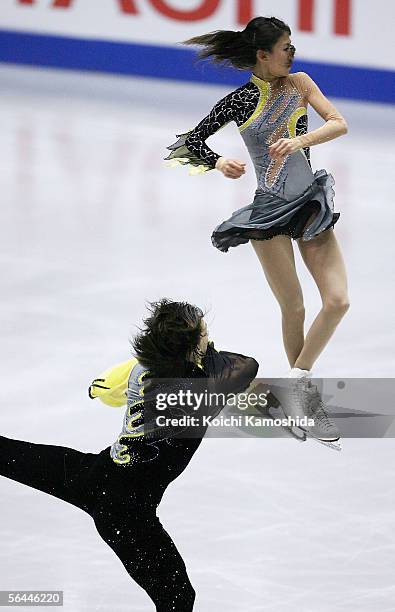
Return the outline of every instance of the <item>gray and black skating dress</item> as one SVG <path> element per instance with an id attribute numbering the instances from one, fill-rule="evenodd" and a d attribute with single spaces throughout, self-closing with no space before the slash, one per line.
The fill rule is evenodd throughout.
<path id="1" fill-rule="evenodd" d="M 304 73 L 296 73 L 280 79 L 274 85 L 252 74 L 249 81 L 217 102 L 208 115 L 193 129 L 178 136 L 178 141 L 168 147 L 171 152 L 165 159 L 173 160 L 169 165 L 182 164 L 194 166 L 191 175 L 213 169 L 220 156 L 207 146 L 206 139 L 231 121 L 235 121 L 252 160 L 257 178 L 257 187 L 253 202 L 234 212 L 231 217 L 216 227 L 212 235 L 212 244 L 225 253 L 230 247 L 245 243 L 251 239 L 264 240 L 279 234 L 284 234 L 308 241 L 336 224 L 340 214 L 334 212 L 334 178 L 324 170 L 312 171 L 309 146 L 279 159 L 273 159 L 269 154 L 269 147 L 281 138 L 292 138 L 307 134 L 308 122 L 307 109 L 309 94 L 308 80 L 313 81 Z"/>

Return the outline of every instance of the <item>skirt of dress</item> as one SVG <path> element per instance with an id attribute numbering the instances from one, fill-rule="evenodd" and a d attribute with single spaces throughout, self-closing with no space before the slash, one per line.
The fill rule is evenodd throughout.
<path id="1" fill-rule="evenodd" d="M 266 240 L 280 234 L 285 234 L 294 239 L 301 238 L 305 241 L 310 240 L 331 227 L 337 222 L 340 213 L 333 213 L 334 205 L 333 201 L 335 193 L 333 187 L 335 183 L 332 175 L 323 170 L 317 170 L 314 175 L 314 181 L 304 192 L 291 201 L 266 192 L 257 191 L 252 203 L 234 212 L 230 218 L 216 227 L 211 237 L 213 245 L 223 252 L 227 252 L 229 248 L 247 243 L 250 239 L 261 240 Z M 315 213 L 308 226 L 305 226 L 313 213 Z"/>

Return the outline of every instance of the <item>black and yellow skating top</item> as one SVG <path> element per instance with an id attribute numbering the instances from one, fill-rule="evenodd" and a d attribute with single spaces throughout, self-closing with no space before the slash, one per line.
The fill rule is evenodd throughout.
<path id="1" fill-rule="evenodd" d="M 98 397 L 108 405 L 118 407 L 128 404 L 124 417 L 122 431 L 111 447 L 111 456 L 114 462 L 120 464 L 128 464 L 131 460 L 130 445 L 139 442 L 151 444 L 159 440 L 182 435 L 187 427 L 161 427 L 149 426 L 157 412 L 146 394 L 146 387 L 150 380 L 150 372 L 140 364 L 137 359 L 133 358 L 109 369 L 93 381 L 89 388 L 89 396 L 93 399 Z M 210 390 L 223 393 L 238 393 L 246 389 L 255 377 L 258 369 L 258 364 L 255 359 L 240 354 L 215 350 L 213 341 L 209 341 L 206 354 L 197 365 L 191 364 L 189 378 L 194 379 L 209 380 Z M 217 415 L 223 407 L 225 403 L 206 407 L 211 417 Z M 185 381 L 174 381 L 174 388 L 180 388 L 185 383 L 187 389 L 189 383 L 189 379 Z M 175 406 L 171 415 L 180 416 L 179 407 Z M 202 428 L 198 435 L 203 436 L 206 428 Z M 168 385 L 163 385 L 163 391 L 168 390 Z"/>

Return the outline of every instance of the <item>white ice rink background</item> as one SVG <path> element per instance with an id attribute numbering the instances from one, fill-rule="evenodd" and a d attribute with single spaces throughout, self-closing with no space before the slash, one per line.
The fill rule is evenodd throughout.
<path id="1" fill-rule="evenodd" d="M 86 390 L 90 380 L 106 367 L 128 357 L 128 338 L 145 314 L 145 301 L 164 297 L 187 300 L 209 309 L 208 326 L 217 347 L 253 355 L 260 363 L 259 375 L 282 376 L 288 369 L 280 334 L 280 313 L 249 244 L 222 254 L 213 248 L 209 237 L 214 226 L 251 200 L 256 183 L 253 168 L 234 123 L 208 140 L 212 149 L 248 162 L 245 177 L 231 182 L 215 171 L 191 178 L 185 168 L 166 169 L 162 160 L 175 135 L 194 126 L 231 87 L 230 82 L 204 84 L 201 73 L 193 84 L 193 67 L 173 42 L 216 28 L 241 29 L 249 8 L 280 16 L 290 23 L 301 66 L 317 65 L 325 85 L 337 69 L 337 95 L 330 97 L 348 121 L 349 135 L 311 150 L 313 169 L 325 168 L 335 176 L 335 209 L 342 214 L 335 228 L 349 274 L 351 308 L 316 364 L 317 376 L 376 378 L 394 376 L 394 231 L 393 172 L 395 157 L 390 128 L 394 125 L 392 38 L 388 25 L 395 15 L 392 2 L 322 2 L 286 2 L 280 15 L 274 2 L 197 2 L 124 2 L 76 0 L 60 6 L 48 1 L 25 3 L 3 0 L 0 18 L 1 150 L 2 235 L 0 255 L 1 293 L 1 435 L 95 452 L 112 443 L 120 430 L 123 411 L 89 401 Z M 206 439 L 183 475 L 170 486 L 158 511 L 184 558 L 197 594 L 197 612 L 355 612 L 394 611 L 394 439 L 344 439 L 341 454 L 315 444 L 278 439 Z M 152 610 L 151 603 L 96 532 L 92 520 L 77 509 L 47 495 L 0 478 L 0 589 L 63 589 L 66 612 Z M 157 76 L 147 64 L 147 76 L 137 75 L 132 60 L 130 74 L 111 74 L 111 57 L 101 58 L 102 72 L 94 71 L 101 41 L 148 45 L 146 54 L 162 54 Z M 318 292 L 295 249 L 309 325 L 321 306 Z M 65 53 L 70 40 L 89 44 L 91 66 L 81 57 L 79 69 Z M 43 69 L 48 44 L 64 63 Z M 365 79 L 353 97 L 342 79 Z M 185 19 L 185 11 L 213 10 L 206 18 Z M 310 130 L 322 121 L 310 110 Z M 31 43 L 38 66 L 27 60 Z M 387 89 L 376 93 L 374 85 L 385 82 Z"/>

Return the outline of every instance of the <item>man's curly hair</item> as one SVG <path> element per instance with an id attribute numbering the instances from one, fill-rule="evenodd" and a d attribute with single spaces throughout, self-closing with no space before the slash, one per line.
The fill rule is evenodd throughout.
<path id="1" fill-rule="evenodd" d="M 177 302 L 164 298 L 158 301 L 148 302 L 148 308 L 150 315 L 143 320 L 144 326 L 136 336 L 131 341 L 134 354 L 141 364 L 149 370 L 152 376 L 158 377 L 187 377 L 190 372 L 192 356 L 200 358 L 198 347 L 202 331 L 201 324 L 205 313 L 199 308 L 186 302 Z"/>

